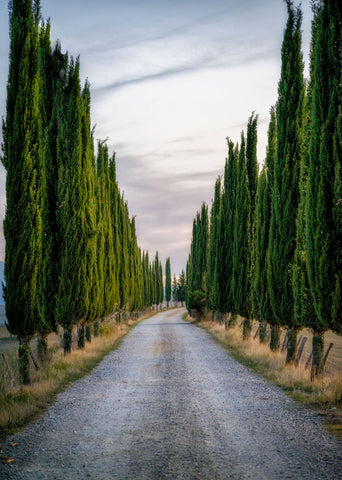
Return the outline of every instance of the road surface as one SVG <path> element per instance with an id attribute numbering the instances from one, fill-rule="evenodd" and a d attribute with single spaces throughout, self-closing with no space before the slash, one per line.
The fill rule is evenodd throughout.
<path id="1" fill-rule="evenodd" d="M 22 480 L 116 480 L 208 479 L 265 480 L 331 480 L 342 479 L 342 443 L 324 431 L 322 419 L 313 412 L 295 403 L 277 388 L 271 386 L 229 357 L 228 353 L 203 330 L 180 319 L 184 310 L 179 309 L 161 313 L 142 322 L 131 331 L 117 350 L 108 355 L 94 371 L 59 395 L 56 403 L 50 407 L 45 415 L 19 433 L 8 438 L 4 447 L 5 453 L 16 461 L 11 465 L 0 465 L 0 478 Z"/>

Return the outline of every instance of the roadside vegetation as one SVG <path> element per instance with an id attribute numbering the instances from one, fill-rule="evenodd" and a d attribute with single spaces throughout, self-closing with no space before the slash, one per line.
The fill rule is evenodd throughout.
<path id="1" fill-rule="evenodd" d="M 243 318 L 239 316 L 234 326 L 229 327 L 222 322 L 213 322 L 210 313 L 196 324 L 209 332 L 217 342 L 225 347 L 231 356 L 251 370 L 282 389 L 295 400 L 316 410 L 318 414 L 325 417 L 328 429 L 342 439 L 342 338 L 330 332 L 326 333 L 328 339 L 335 342 L 333 351 L 327 362 L 324 376 L 316 377 L 312 382 L 310 368 L 305 368 L 310 352 L 309 346 L 305 349 L 298 365 L 287 365 L 285 361 L 286 357 L 286 349 L 274 352 L 270 350 L 268 343 L 260 343 L 258 333 L 258 322 L 252 322 L 252 334 L 248 341 L 244 341 L 242 336 L 243 326 Z M 283 343 L 287 332 L 283 329 L 280 333 L 281 343 Z M 187 321 L 195 321 L 192 317 L 185 315 Z M 308 336 L 310 342 L 310 330 L 302 333 Z"/>
<path id="2" fill-rule="evenodd" d="M 18 361 L 21 384 L 29 385 L 31 381 L 32 340 L 38 337 L 38 358 L 43 363 L 48 360 L 48 339 L 57 328 L 63 327 L 63 346 L 65 355 L 71 352 L 73 330 L 78 332 L 77 347 L 82 349 L 86 338 L 101 319 L 115 312 L 135 313 L 162 303 L 164 298 L 162 265 L 157 252 L 153 258 L 139 248 L 134 217 L 130 216 L 127 203 L 116 179 L 116 154 L 110 155 L 106 141 L 98 140 L 96 150 L 91 119 L 91 96 L 88 80 L 81 86 L 80 73 L 80 60 L 62 52 L 60 42 L 51 40 L 51 24 L 42 19 L 40 0 L 14 0 L 9 2 L 10 46 L 6 114 L 3 124 L 3 140 L 1 160 L 6 170 L 6 214 L 4 222 L 4 234 L 6 242 L 4 296 L 8 329 L 19 341 Z"/>
<path id="3" fill-rule="evenodd" d="M 69 384 L 86 375 L 111 351 L 115 349 L 123 338 L 137 322 L 142 320 L 153 314 L 153 312 L 147 312 L 136 319 L 126 318 L 123 322 L 118 322 L 114 315 L 109 316 L 100 322 L 98 336 L 92 338 L 91 342 L 86 341 L 84 349 L 74 349 L 69 355 L 64 355 L 63 342 L 63 333 L 60 328 L 58 334 L 52 333 L 48 337 L 49 345 L 47 354 L 49 361 L 42 364 L 35 360 L 39 370 L 35 368 L 31 360 L 31 384 L 21 386 L 17 354 L 17 340 L 10 337 L 5 327 L 0 328 L 0 367 L 0 439 L 21 428 L 43 412 L 59 392 L 63 391 Z M 34 357 L 37 351 L 38 339 L 34 338 L 32 342 L 32 350 Z M 73 341 L 77 342 L 76 335 Z"/>
<path id="4" fill-rule="evenodd" d="M 313 16 L 311 35 L 310 78 L 305 80 L 302 52 L 302 10 L 291 0 L 285 0 L 288 14 L 281 50 L 281 67 L 277 103 L 271 107 L 265 161 L 260 171 L 257 159 L 257 128 L 258 116 L 253 112 L 247 122 L 247 132 L 242 131 L 239 143 L 227 138 L 228 148 L 223 177 L 217 178 L 211 210 L 203 203 L 193 222 L 192 239 L 186 270 L 187 287 L 186 306 L 192 317 L 201 320 L 209 310 L 213 313 L 213 320 L 219 323 L 218 331 L 222 330 L 220 323 L 224 322 L 228 328 L 224 335 L 237 343 L 236 352 L 242 352 L 249 349 L 254 322 L 258 323 L 260 349 L 268 352 L 268 358 L 276 358 L 280 350 L 286 350 L 286 355 L 279 356 L 289 368 L 283 372 L 296 371 L 298 356 L 303 345 L 300 337 L 305 329 L 309 331 L 310 355 L 305 379 L 309 376 L 313 384 L 302 389 L 303 393 L 317 391 L 317 397 L 323 401 L 324 393 L 318 393 L 317 384 L 328 391 L 329 380 L 324 375 L 326 358 L 332 346 L 327 341 L 328 332 L 333 332 L 339 339 L 342 334 L 342 84 L 342 11 L 337 0 L 316 0 L 312 2 Z M 340 404 L 340 380 L 335 379 L 337 391 L 335 400 L 328 394 L 327 401 Z M 240 317 L 241 335 L 247 347 L 232 335 Z M 280 371 L 276 368 L 275 378 L 280 378 Z M 285 330 L 286 336 L 285 345 L 282 339 Z M 341 370 L 341 355 L 337 361 Z M 337 350 L 335 340 L 332 352 Z"/>

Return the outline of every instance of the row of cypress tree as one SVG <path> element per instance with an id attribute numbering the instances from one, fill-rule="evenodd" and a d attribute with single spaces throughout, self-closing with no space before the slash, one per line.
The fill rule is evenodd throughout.
<path id="1" fill-rule="evenodd" d="M 64 352 L 71 350 L 71 334 L 74 324 L 79 326 L 79 346 L 84 346 L 84 326 L 117 310 L 139 311 L 154 304 L 161 304 L 164 296 L 162 266 L 157 253 L 154 260 L 150 261 L 148 252 L 142 252 L 138 246 L 134 218 L 130 218 L 127 204 L 116 180 L 115 155 L 110 157 L 106 143 L 99 141 L 96 155 L 90 117 L 90 91 L 88 81 L 81 89 L 79 60 L 62 53 L 59 41 L 52 49 L 50 37 L 50 24 L 42 22 L 39 0 L 13 0 L 9 2 L 10 25 L 10 60 L 7 93 L 7 112 L 3 127 L 3 153 L 2 160 L 7 172 L 6 188 L 7 202 L 4 230 L 6 245 L 4 298 L 9 331 L 18 336 L 20 343 L 19 352 L 21 376 L 24 383 L 30 382 L 29 367 L 30 341 L 35 334 L 39 334 L 42 357 L 46 349 L 46 337 L 59 324 L 64 328 Z"/>
<path id="2" fill-rule="evenodd" d="M 256 155 L 257 133 L 257 116 L 253 113 L 248 122 L 247 137 L 242 132 L 240 144 L 235 144 L 228 138 L 228 157 L 226 161 L 223 180 L 217 179 L 211 211 L 209 233 L 207 207 L 203 205 L 194 222 L 192 241 L 187 267 L 187 309 L 206 307 L 213 311 L 232 314 L 231 322 L 238 313 L 244 318 L 243 338 L 249 338 L 252 318 L 260 321 L 260 340 L 265 342 L 267 324 L 271 325 L 271 350 L 279 349 L 281 327 L 288 329 L 287 363 L 292 363 L 296 357 L 297 333 L 303 326 L 313 330 L 313 350 L 312 377 L 323 373 L 324 332 L 330 329 L 342 335 L 342 257 L 341 253 L 342 231 L 342 84 L 342 9 L 339 0 L 323 0 L 313 2 L 313 17 L 309 83 L 304 83 L 301 47 L 301 33 L 302 11 L 287 0 L 288 19 L 284 33 L 281 55 L 281 74 L 278 86 L 278 100 L 276 106 L 271 108 L 265 164 L 259 174 Z"/>

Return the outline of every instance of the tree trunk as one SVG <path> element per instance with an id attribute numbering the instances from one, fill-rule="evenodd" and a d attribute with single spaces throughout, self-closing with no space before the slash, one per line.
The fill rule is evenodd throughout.
<path id="1" fill-rule="evenodd" d="M 91 340 L 91 326 L 88 324 L 87 323 L 85 330 L 85 335 L 86 339 L 90 344 Z"/>
<path id="2" fill-rule="evenodd" d="M 281 329 L 280 325 L 272 325 L 271 329 L 271 333 L 270 348 L 272 351 L 278 351 L 280 347 L 280 335 Z"/>
<path id="3" fill-rule="evenodd" d="M 23 385 L 27 385 L 30 384 L 30 348 L 29 339 L 28 341 L 24 341 L 24 343 L 23 344 L 19 346 L 19 364 L 20 380 Z"/>
<path id="4" fill-rule="evenodd" d="M 78 330 L 78 348 L 81 349 L 85 348 L 85 329 L 84 324 L 80 324 Z"/>
<path id="5" fill-rule="evenodd" d="M 231 312 L 228 324 L 228 327 L 232 327 L 236 325 L 237 317 L 237 315 L 232 313 Z"/>
<path id="6" fill-rule="evenodd" d="M 295 362 L 297 351 L 297 339 L 298 329 L 292 328 L 293 329 L 288 329 L 288 333 L 287 331 L 288 336 L 287 351 L 286 360 L 286 364 L 292 364 Z"/>
<path id="7" fill-rule="evenodd" d="M 38 336 L 38 357 L 41 363 L 45 363 L 47 360 L 48 346 L 48 342 L 47 337 L 48 339 L 48 334 L 46 333 L 39 333 Z"/>
<path id="8" fill-rule="evenodd" d="M 64 331 L 63 339 L 64 355 L 71 352 L 72 336 L 72 335 L 71 331 Z"/>
<path id="9" fill-rule="evenodd" d="M 311 378 L 311 382 L 315 378 L 323 375 L 324 367 L 324 332 L 314 331 L 313 335 L 312 344 L 312 357 Z"/>
<path id="10" fill-rule="evenodd" d="M 259 322 L 259 340 L 261 344 L 262 344 L 266 343 L 267 339 L 267 322 L 263 320 Z"/>
<path id="11" fill-rule="evenodd" d="M 250 339 L 252 327 L 252 322 L 250 319 L 246 318 L 245 318 L 243 322 L 243 340 L 246 341 Z"/>
<path id="12" fill-rule="evenodd" d="M 94 337 L 97 337 L 99 334 L 99 322 L 96 320 L 94 323 Z"/>

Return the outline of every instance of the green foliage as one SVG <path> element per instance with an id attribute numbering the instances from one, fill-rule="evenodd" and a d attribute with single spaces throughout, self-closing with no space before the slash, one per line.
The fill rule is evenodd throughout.
<path id="1" fill-rule="evenodd" d="M 210 220 L 209 246 L 208 251 L 208 257 L 207 276 L 206 280 L 207 286 L 207 300 L 208 308 L 215 311 L 220 309 L 220 306 L 218 298 L 220 287 L 218 277 L 218 273 L 220 258 L 218 254 L 220 246 L 221 239 L 220 235 L 221 231 L 220 215 L 221 211 L 221 179 L 220 177 L 216 180 L 215 187 L 215 192 L 214 199 L 212 204 Z"/>
<path id="2" fill-rule="evenodd" d="M 200 315 L 204 313 L 206 306 L 206 295 L 204 291 L 202 290 L 197 290 L 193 292 L 189 292 L 188 303 L 188 309 L 189 311 L 194 310 Z"/>
<path id="3" fill-rule="evenodd" d="M 10 4 L 10 63 L 7 90 L 7 114 L 3 126 L 3 163 L 7 171 L 6 184 L 7 204 L 4 225 L 4 233 L 6 241 L 5 264 L 5 279 L 4 296 L 6 304 L 6 313 L 9 331 L 25 341 L 29 340 L 37 330 L 39 318 L 37 288 L 38 290 L 38 274 L 42 249 L 42 215 L 41 211 L 42 197 L 43 161 L 42 123 L 40 112 L 40 94 L 38 18 L 33 14 L 39 10 L 39 2 L 35 2 L 33 12 L 31 1 L 22 1 L 14 0 Z"/>
<path id="4" fill-rule="evenodd" d="M 234 212 L 233 249 L 232 278 L 230 286 L 230 293 L 232 301 L 232 312 L 248 318 L 250 310 L 249 299 L 249 279 L 250 265 L 249 242 L 250 216 L 250 195 L 248 187 L 248 183 L 246 163 L 246 147 L 244 134 L 242 132 L 241 137 L 241 144 L 238 158 L 236 192 L 234 208 Z"/>
<path id="5" fill-rule="evenodd" d="M 294 258 L 296 235 L 296 220 L 299 198 L 299 168 L 302 151 L 302 136 L 304 89 L 303 74 L 303 65 L 301 51 L 301 27 L 302 13 L 300 9 L 294 9 L 292 2 L 287 1 L 288 17 L 282 47 L 282 61 L 281 76 L 278 88 L 277 119 L 277 152 L 274 162 L 274 179 L 272 191 L 271 218 L 267 259 L 267 279 L 269 296 L 275 321 L 287 327 L 295 326 L 295 320 L 293 314 L 294 303 L 292 288 L 292 267 Z"/>
<path id="6" fill-rule="evenodd" d="M 187 269 L 188 269 L 187 278 L 188 285 L 187 286 L 189 292 L 195 292 L 193 291 L 204 289 L 206 284 L 207 264 L 207 249 L 209 233 L 208 224 L 208 207 L 203 203 L 200 212 L 198 212 L 193 223 L 193 227 L 191 249 L 189 257 Z"/>
<path id="7" fill-rule="evenodd" d="M 174 276 L 172 288 L 172 294 L 174 301 L 179 302 L 183 305 L 183 304 L 186 300 L 187 295 L 186 288 L 186 278 L 184 270 L 182 270 L 178 278 L 178 279 Z"/>
<path id="8" fill-rule="evenodd" d="M 252 299 L 252 308 L 254 316 L 259 320 L 264 320 L 272 324 L 273 322 L 273 315 L 270 303 L 267 287 L 267 251 L 269 240 L 269 233 L 271 210 L 271 195 L 273 183 L 273 178 L 274 160 L 276 153 L 276 114 L 275 109 L 273 106 L 270 113 L 271 117 L 268 132 L 268 141 L 265 165 L 259 176 L 257 191 L 254 224 L 252 256 L 252 289 L 251 293 Z"/>
<path id="9" fill-rule="evenodd" d="M 312 326 L 316 331 L 331 328 L 338 332 L 342 332 L 341 321 L 342 302 L 341 293 L 341 274 L 342 270 L 341 253 L 341 109 L 342 94 L 341 79 L 342 72 L 340 56 L 342 40 L 341 26 L 342 22 L 342 14 L 339 2 L 332 0 L 326 0 L 316 7 L 313 28 L 313 39 L 311 53 L 311 84 L 312 92 L 310 108 L 310 136 L 306 207 L 305 249 L 307 256 L 308 277 L 316 315 L 312 320 Z"/>
<path id="10" fill-rule="evenodd" d="M 228 157 L 225 164 L 220 214 L 220 238 L 218 244 L 217 277 L 217 282 L 219 286 L 218 297 L 218 309 L 221 313 L 233 311 L 233 300 L 230 293 L 233 271 L 233 253 L 234 231 L 234 225 L 236 220 L 235 216 L 235 207 L 237 187 L 237 174 L 238 158 L 239 154 L 237 145 L 235 148 L 233 142 L 227 139 L 228 145 Z"/>
<path id="11" fill-rule="evenodd" d="M 165 296 L 167 304 L 167 307 L 169 307 L 169 303 L 171 299 L 171 271 L 170 258 L 169 256 L 166 260 L 165 269 Z"/>

